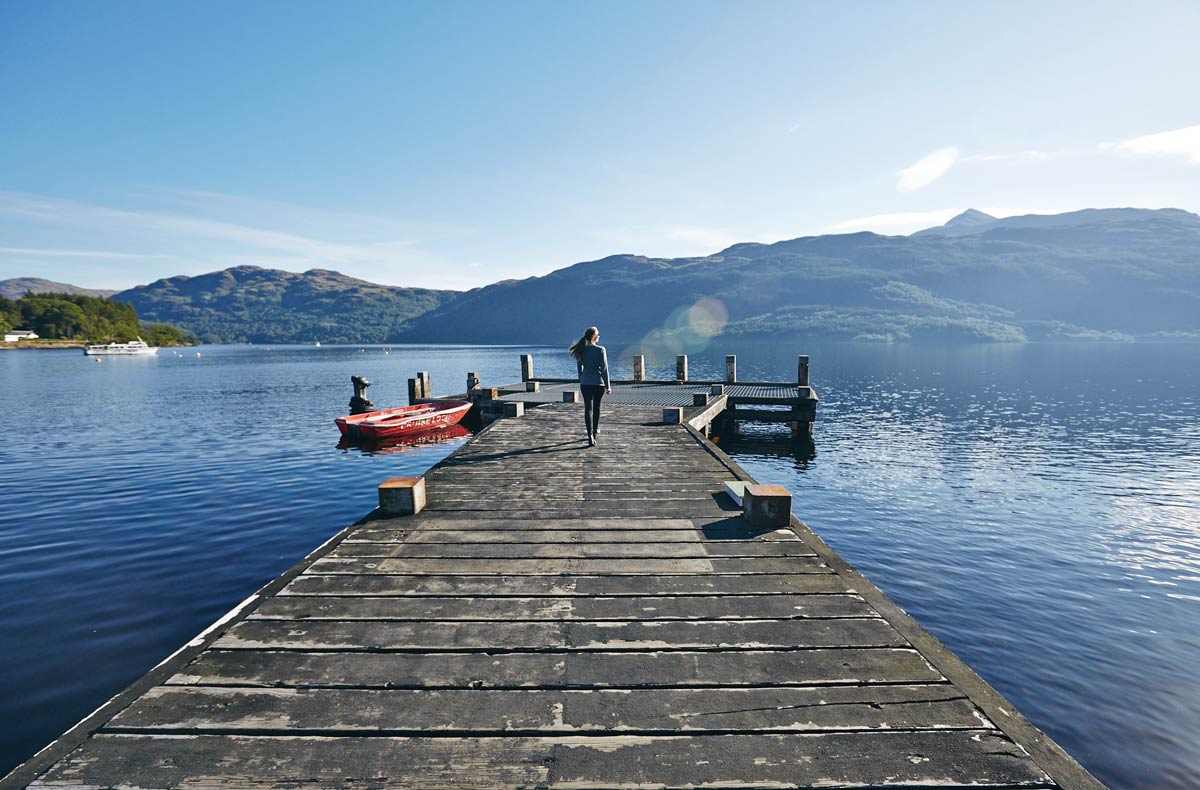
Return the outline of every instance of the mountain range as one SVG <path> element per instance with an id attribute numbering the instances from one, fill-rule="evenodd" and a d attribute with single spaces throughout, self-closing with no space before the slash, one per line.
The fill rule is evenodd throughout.
<path id="1" fill-rule="evenodd" d="M 942 225 L 905 236 L 883 236 L 869 232 L 805 237 L 769 244 L 739 243 L 713 255 L 671 259 L 622 254 L 570 266 L 539 277 L 501 282 L 464 292 L 388 287 L 317 269 L 301 274 L 244 266 L 195 277 L 173 277 L 117 293 L 112 298 L 133 304 L 143 319 L 175 324 L 209 341 L 546 343 L 576 336 L 587 323 L 600 324 L 609 341 L 686 341 L 693 336 L 725 335 L 752 338 L 796 337 L 887 341 L 917 339 L 984 341 L 1200 336 L 1200 216 L 1176 209 L 1090 209 L 1062 214 L 998 218 L 970 209 Z"/>
<path id="2" fill-rule="evenodd" d="M 0 297 L 16 300 L 27 293 L 39 294 L 44 293 L 62 293 L 74 295 L 109 297 L 117 293 L 117 290 L 91 289 L 34 277 L 20 277 L 0 281 Z"/>
<path id="3" fill-rule="evenodd" d="M 194 277 L 175 276 L 117 293 L 112 298 L 132 304 L 142 319 L 172 324 L 192 332 L 204 342 L 286 343 L 291 342 L 374 343 L 396 340 L 406 322 L 456 297 L 458 292 L 388 286 L 352 278 L 334 271 L 314 269 L 300 274 L 251 266 L 240 266 Z"/>

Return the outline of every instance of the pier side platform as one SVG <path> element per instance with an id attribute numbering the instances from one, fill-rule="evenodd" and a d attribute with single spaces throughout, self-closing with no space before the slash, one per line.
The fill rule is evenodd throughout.
<path id="1" fill-rule="evenodd" d="M 0 783 L 5 787 L 72 788 L 559 788 L 564 789 L 886 787 L 1099 788 L 1095 779 L 794 516 L 788 529 L 750 527 L 724 490 L 724 481 L 752 479 L 691 425 L 662 425 L 662 408 L 606 403 L 598 447 L 587 448 L 579 405 L 557 402 L 492 424 L 425 475 L 427 507 L 416 516 L 383 518 L 378 513 L 343 531 Z"/>

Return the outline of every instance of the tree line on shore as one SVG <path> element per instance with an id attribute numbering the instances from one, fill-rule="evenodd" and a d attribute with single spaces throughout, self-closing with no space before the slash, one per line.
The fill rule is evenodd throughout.
<path id="1" fill-rule="evenodd" d="M 195 343 L 195 337 L 174 326 L 163 323 L 141 323 L 133 305 L 101 297 L 56 293 L 28 293 L 16 300 L 0 297 L 0 331 L 31 330 L 42 339 L 56 339 L 94 342 L 126 342 L 141 337 L 150 345 L 161 346 L 184 345 Z"/>

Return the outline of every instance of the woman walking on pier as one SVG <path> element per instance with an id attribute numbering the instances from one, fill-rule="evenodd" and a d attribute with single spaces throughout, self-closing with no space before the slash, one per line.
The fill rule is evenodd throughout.
<path id="1" fill-rule="evenodd" d="M 595 446 L 599 428 L 601 399 L 606 392 L 611 394 L 611 390 L 606 351 L 604 347 L 597 344 L 599 333 L 597 327 L 593 326 L 586 329 L 582 337 L 572 344 L 568 349 L 577 362 L 580 387 L 584 402 L 585 426 L 587 430 L 589 446 Z"/>

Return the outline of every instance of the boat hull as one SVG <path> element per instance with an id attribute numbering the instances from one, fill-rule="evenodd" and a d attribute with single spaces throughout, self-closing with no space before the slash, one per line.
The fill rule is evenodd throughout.
<path id="1" fill-rule="evenodd" d="M 377 441 L 382 439 L 413 435 L 458 424 L 472 407 L 469 401 L 438 401 L 433 403 L 387 409 L 360 415 L 352 415 L 335 420 L 342 435 L 351 440 Z"/>

